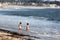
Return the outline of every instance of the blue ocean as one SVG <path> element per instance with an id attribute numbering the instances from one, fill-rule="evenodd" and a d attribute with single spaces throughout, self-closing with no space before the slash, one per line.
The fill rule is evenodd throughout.
<path id="1" fill-rule="evenodd" d="M 36 40 L 60 40 L 60 9 L 56 8 L 55 9 L 53 8 L 39 9 L 32 9 L 26 8 L 23 8 L 19 9 L 0 9 L 0 28 L 3 29 L 14 31 L 18 31 L 18 26 L 19 22 L 22 22 L 22 26 L 23 30 L 26 30 L 26 23 L 29 23 L 30 25 L 30 31 L 31 31 L 30 35 L 40 37 L 38 38 L 33 38 Z M 24 33 L 24 32 L 23 31 L 23 33 Z"/>

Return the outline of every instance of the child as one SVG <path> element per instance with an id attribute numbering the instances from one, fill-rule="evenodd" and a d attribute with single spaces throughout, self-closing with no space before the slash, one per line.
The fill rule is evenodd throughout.
<path id="1" fill-rule="evenodd" d="M 29 23 L 27 23 L 26 30 L 29 30 L 30 28 Z"/>
<path id="2" fill-rule="evenodd" d="M 20 22 L 18 26 L 20 31 L 22 28 L 22 23 Z"/>

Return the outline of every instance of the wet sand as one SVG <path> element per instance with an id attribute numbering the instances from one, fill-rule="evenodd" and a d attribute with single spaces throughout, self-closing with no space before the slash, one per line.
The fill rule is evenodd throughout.
<path id="1" fill-rule="evenodd" d="M 18 34 L 18 33 L 6 30 L 0 29 L 0 40 L 32 40 L 31 38 L 27 38 L 23 37 L 26 35 L 22 34 Z"/>

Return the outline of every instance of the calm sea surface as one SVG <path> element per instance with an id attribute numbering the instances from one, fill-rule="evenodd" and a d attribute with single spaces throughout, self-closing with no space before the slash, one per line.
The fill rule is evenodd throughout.
<path id="1" fill-rule="evenodd" d="M 18 23 L 21 22 L 22 22 L 23 29 L 25 30 L 26 28 L 26 24 L 27 22 L 31 25 L 30 26 L 31 35 L 36 35 L 34 36 L 38 35 L 36 36 L 42 38 L 40 39 L 35 39 L 38 40 L 60 40 L 60 9 L 27 9 L 23 8 L 25 9 L 0 9 L 0 27 L 1 29 L 5 29 L 15 31 L 19 30 L 18 29 Z"/>

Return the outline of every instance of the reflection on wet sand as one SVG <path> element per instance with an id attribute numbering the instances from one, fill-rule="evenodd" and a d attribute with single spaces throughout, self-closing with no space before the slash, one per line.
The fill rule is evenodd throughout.
<path id="1" fill-rule="evenodd" d="M 22 30 L 18 30 L 18 33 L 21 34 L 22 34 Z"/>
<path id="2" fill-rule="evenodd" d="M 30 34 L 30 30 L 26 30 L 26 33 L 29 34 Z"/>
<path id="3" fill-rule="evenodd" d="M 18 30 L 19 35 L 20 34 L 24 34 L 24 32 L 28 35 L 30 35 L 30 30 Z"/>

